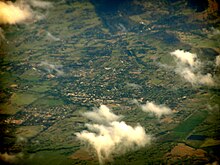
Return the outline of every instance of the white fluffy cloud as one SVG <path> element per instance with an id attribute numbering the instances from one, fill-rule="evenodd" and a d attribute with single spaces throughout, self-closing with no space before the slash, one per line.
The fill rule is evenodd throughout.
<path id="1" fill-rule="evenodd" d="M 50 2 L 49 2 L 34 0 L 26 1 L 28 0 L 19 0 L 14 3 L 10 1 L 8 1 L 4 2 L 0 1 L 0 24 L 15 24 L 22 23 L 28 20 L 30 20 L 42 18 L 42 14 L 38 13 L 33 10 L 33 7 L 37 8 L 41 8 L 45 9 L 52 6 Z"/>
<path id="2" fill-rule="evenodd" d="M 210 73 L 204 74 L 201 73 L 201 69 L 203 65 L 199 60 L 196 54 L 192 54 L 192 53 L 181 50 L 176 50 L 173 52 L 171 52 L 171 55 L 174 56 L 177 64 L 177 68 L 175 69 L 176 73 L 177 73 L 182 77 L 193 85 L 205 85 L 212 86 L 215 84 L 214 81 L 213 77 Z"/>
<path id="3" fill-rule="evenodd" d="M 198 61 L 197 56 L 196 54 L 193 54 L 189 52 L 186 52 L 182 50 L 176 50 L 173 52 L 171 52 L 171 55 L 175 56 L 180 64 L 187 64 L 191 66 L 192 67 L 198 66 L 200 62 Z"/>
<path id="4" fill-rule="evenodd" d="M 168 107 L 167 107 L 164 105 L 158 105 L 153 102 L 151 102 L 147 101 L 145 105 L 141 105 L 141 109 L 145 112 L 151 113 L 158 117 L 159 118 L 164 115 L 168 115 L 172 113 L 172 110 Z"/>
<path id="5" fill-rule="evenodd" d="M 13 24 L 20 23 L 32 17 L 31 9 L 26 5 L 18 3 L 13 3 L 9 1 L 10 2 L 0 2 L 0 24 Z"/>
<path id="6" fill-rule="evenodd" d="M 193 84 L 197 84 L 212 85 L 214 84 L 214 81 L 211 74 L 209 73 L 205 74 L 207 75 L 203 75 L 200 73 L 196 73 L 196 74 L 191 70 L 189 68 L 185 68 L 183 69 L 181 70 L 183 71 L 179 71 L 179 74 L 183 77 L 188 81 L 192 83 Z"/>
<path id="7" fill-rule="evenodd" d="M 87 117 L 95 122 L 97 122 L 100 124 L 86 124 L 88 130 L 85 130 L 80 133 L 76 133 L 76 135 L 79 139 L 89 143 L 95 150 L 97 154 L 100 164 L 103 164 L 107 160 L 111 160 L 114 153 L 115 154 L 122 154 L 129 150 L 136 149 L 140 147 L 144 147 L 146 144 L 150 143 L 151 136 L 146 134 L 145 129 L 139 125 L 135 127 L 128 125 L 123 121 L 118 121 L 121 117 L 116 115 L 110 111 L 108 107 L 101 105 L 99 109 L 97 109 L 90 113 L 85 113 L 84 116 Z"/>
<path id="8" fill-rule="evenodd" d="M 52 3 L 44 1 L 34 0 L 17 0 L 16 2 L 6 1 L 0 1 L 0 25 L 3 24 L 9 24 L 11 25 L 25 23 L 32 21 L 31 22 L 44 18 L 44 14 L 42 14 L 42 10 L 39 12 L 35 9 L 39 8 L 43 9 L 43 11 L 46 11 L 46 9 L 52 6 Z M 0 28 L 0 43 L 5 40 L 4 32 L 2 28 Z M 53 40 L 59 40 L 59 38 L 55 38 L 54 36 L 50 35 L 47 36 Z"/>
<path id="9" fill-rule="evenodd" d="M 122 116 L 118 116 L 111 112 L 109 108 L 107 106 L 103 105 L 101 105 L 99 109 L 93 109 L 95 110 L 91 112 L 87 112 L 82 115 L 89 119 L 97 123 L 108 123 L 114 121 L 118 121 L 121 117 Z"/>

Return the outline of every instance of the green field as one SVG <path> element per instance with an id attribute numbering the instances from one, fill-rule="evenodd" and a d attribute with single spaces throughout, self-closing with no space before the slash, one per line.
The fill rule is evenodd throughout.
<path id="1" fill-rule="evenodd" d="M 216 18 L 210 15 L 211 21 L 207 18 L 197 19 L 208 13 L 206 9 L 200 13 L 187 2 L 191 0 L 172 1 L 164 0 L 160 1 L 150 0 L 121 0 L 116 1 L 106 0 L 65 0 L 61 1 L 43 0 L 52 2 L 52 6 L 39 8 L 32 5 L 41 0 L 30 1 L 25 0 L 21 1 L 30 4 L 34 14 L 42 13 L 43 18 L 38 18 L 16 25 L 9 24 L 0 26 L 0 69 L 0 129 L 1 136 L 0 159 L 1 165 L 1 153 L 16 154 L 19 160 L 19 164 L 98 164 L 98 160 L 89 158 L 86 152 L 96 156 L 96 152 L 92 148 L 90 143 L 85 143 L 75 136 L 82 131 L 89 131 L 85 124 L 103 124 L 86 118 L 83 112 L 90 112 L 102 105 L 107 105 L 117 116 L 123 116 L 120 120 L 133 127 L 140 125 L 145 130 L 147 134 L 152 135 L 152 141 L 147 145 L 141 148 L 128 144 L 128 148 L 122 148 L 123 152 L 119 154 L 113 152 L 112 159 L 105 164 L 167 164 L 166 157 L 178 143 L 183 143 L 191 147 L 203 149 L 207 147 L 219 145 L 219 112 L 220 88 L 219 84 L 220 68 L 216 62 L 220 52 L 220 24 L 214 24 Z M 181 74 L 190 66 L 178 62 L 170 53 L 178 49 L 197 54 L 198 59 L 193 59 L 195 63 L 201 61 L 201 66 L 190 69 L 198 79 L 209 73 L 213 76 L 216 86 L 211 86 L 188 82 Z M 143 112 L 142 106 L 148 101 L 168 107 L 173 113 L 165 114 L 158 118 L 156 114 Z M 215 161 L 215 151 L 211 149 L 207 156 L 212 162 L 203 162 L 203 164 L 211 164 Z M 116 134 L 109 123 L 103 127 L 108 127 L 111 135 Z M 6 41 L 1 41 L 1 28 L 4 32 Z M 189 138 L 195 135 L 206 137 L 203 139 Z M 180 156 L 177 163 L 182 161 Z M 98 129 L 91 132 L 98 133 Z M 127 137 L 121 141 L 127 141 Z M 215 2 L 206 0 L 208 3 Z M 216 5 L 210 4 L 206 7 Z"/>
<path id="2" fill-rule="evenodd" d="M 192 114 L 182 122 L 175 128 L 172 131 L 171 135 L 175 135 L 173 136 L 177 137 L 181 139 L 184 139 L 188 137 L 189 133 L 193 131 L 195 128 L 197 126 L 205 120 L 207 116 L 208 112 L 203 110 L 202 111 L 198 110 Z"/>

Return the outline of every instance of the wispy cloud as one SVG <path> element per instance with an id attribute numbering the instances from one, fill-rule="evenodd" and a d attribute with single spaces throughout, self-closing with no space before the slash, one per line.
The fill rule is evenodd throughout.
<path id="1" fill-rule="evenodd" d="M 49 32 L 47 32 L 47 38 L 54 41 L 60 41 L 60 38 L 56 37 Z"/>
<path id="2" fill-rule="evenodd" d="M 87 130 L 85 130 L 80 133 L 76 133 L 76 135 L 79 139 L 89 143 L 95 150 L 97 154 L 100 164 L 103 164 L 107 160 L 111 160 L 114 154 L 122 154 L 130 150 L 134 149 L 138 149 L 139 147 L 143 147 L 147 144 L 149 144 L 151 140 L 151 136 L 146 134 L 145 130 L 142 126 L 138 125 L 134 127 L 127 124 L 123 121 L 119 121 L 122 117 L 115 115 L 106 105 L 101 105 L 99 109 L 95 109 L 94 111 L 89 113 L 85 113 L 84 116 L 97 123 L 91 124 L 86 124 Z"/>
<path id="3" fill-rule="evenodd" d="M 164 105 L 158 105 L 153 102 L 151 102 L 147 101 L 146 104 L 142 105 L 140 105 L 140 106 L 142 110 L 142 111 L 153 114 L 157 117 L 159 118 L 164 115 L 168 115 L 172 114 L 172 110 L 168 107 Z"/>
<path id="4" fill-rule="evenodd" d="M 44 69 L 49 73 L 53 73 L 57 75 L 58 76 L 62 76 L 64 73 L 62 69 L 63 66 L 62 65 L 58 65 L 49 63 L 46 61 L 42 62 L 38 65 L 40 66 L 44 67 L 42 68 Z"/>
<path id="5" fill-rule="evenodd" d="M 215 85 L 213 77 L 211 74 L 212 73 L 203 74 L 202 71 L 203 63 L 198 59 L 197 55 L 192 53 L 181 50 L 176 50 L 173 52 L 171 52 L 171 55 L 175 58 L 177 65 L 175 70 L 177 74 L 178 74 L 193 85 L 206 85 L 211 86 Z"/>
<path id="6" fill-rule="evenodd" d="M 31 6 L 40 8 L 45 9 L 52 7 L 52 3 L 50 2 L 38 0 L 30 0 L 30 2 L 28 2 L 32 5 Z"/>

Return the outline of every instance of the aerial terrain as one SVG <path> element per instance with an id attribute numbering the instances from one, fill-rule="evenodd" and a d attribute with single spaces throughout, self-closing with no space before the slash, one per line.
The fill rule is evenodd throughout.
<path id="1" fill-rule="evenodd" d="M 117 165 L 168 164 L 203 164 L 218 165 L 220 161 L 220 34 L 220 2 L 216 0 L 162 0 L 158 1 L 152 0 L 29 0 L 6 1 L 2 0 L 0 4 L 0 149 L 0 164 L 37 165 L 59 165 L 86 164 L 90 165 L 107 164 Z"/>

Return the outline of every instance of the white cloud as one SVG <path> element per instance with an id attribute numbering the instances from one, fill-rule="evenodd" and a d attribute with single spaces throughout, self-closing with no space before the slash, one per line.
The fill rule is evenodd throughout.
<path id="1" fill-rule="evenodd" d="M 27 5 L 22 4 L 18 3 L 13 3 L 9 1 L 10 2 L 0 2 L 0 24 L 14 24 L 23 22 L 32 17 L 32 15 L 30 7 Z"/>
<path id="2" fill-rule="evenodd" d="M 140 147 L 143 147 L 151 141 L 151 136 L 146 134 L 144 128 L 139 125 L 135 127 L 128 125 L 123 121 L 118 121 L 121 117 L 116 115 L 109 110 L 107 106 L 101 105 L 101 107 L 88 114 L 88 112 L 85 116 L 100 124 L 86 124 L 88 130 L 85 130 L 80 133 L 76 133 L 76 135 L 79 139 L 89 143 L 95 150 L 97 154 L 100 164 L 103 164 L 107 160 L 111 160 L 114 154 L 122 154 L 129 150 L 136 149 Z"/>
<path id="3" fill-rule="evenodd" d="M 91 112 L 87 112 L 82 115 L 89 119 L 95 122 L 100 123 L 108 123 L 114 121 L 118 121 L 121 117 L 122 116 L 118 116 L 111 112 L 109 108 L 107 106 L 103 105 L 102 104 L 98 110 L 98 108 Z"/>
<path id="4" fill-rule="evenodd" d="M 196 54 L 192 54 L 192 53 L 181 50 L 176 50 L 173 52 L 171 52 L 171 55 L 174 56 L 177 64 L 177 66 L 175 70 L 176 72 L 177 73 L 187 81 L 191 83 L 193 85 L 206 85 L 211 86 L 215 85 L 215 83 L 213 77 L 210 73 L 204 74 L 201 73 L 203 64 L 199 60 Z"/>
<path id="5" fill-rule="evenodd" d="M 196 54 L 192 54 L 192 53 L 181 50 L 176 50 L 173 52 L 171 52 L 171 55 L 176 57 L 176 58 L 180 64 L 187 64 L 191 66 L 192 67 L 198 66 L 200 62 L 198 61 L 197 56 Z"/>
<path id="6" fill-rule="evenodd" d="M 9 24 L 11 25 L 25 23 L 29 22 L 33 22 L 44 18 L 45 17 L 43 13 L 47 10 L 46 9 L 52 6 L 52 3 L 44 1 L 34 0 L 17 0 L 16 2 L 6 1 L 0 1 L 0 25 L 3 24 Z M 0 42 L 6 40 L 2 28 L 0 28 Z M 50 37 L 49 35 L 47 36 L 54 40 L 58 40 L 60 38 L 55 38 L 55 37 L 51 35 Z M 44 9 L 42 13 L 42 9 L 39 13 L 37 10 L 39 8 Z"/>
<path id="7" fill-rule="evenodd" d="M 168 107 L 167 107 L 164 105 L 157 105 L 153 102 L 151 102 L 147 101 L 145 105 L 141 105 L 141 109 L 145 112 L 152 113 L 159 118 L 164 115 L 168 115 L 172 113 L 172 110 Z"/>
<path id="8" fill-rule="evenodd" d="M 182 70 L 179 70 L 179 74 L 183 77 L 188 81 L 192 83 L 193 84 L 195 84 L 197 81 L 196 75 L 193 73 L 191 69 L 187 68 L 183 68 Z"/>
<path id="9" fill-rule="evenodd" d="M 211 86 L 214 85 L 214 81 L 212 75 L 209 73 L 208 73 L 204 75 L 198 72 L 196 73 L 194 73 L 192 69 L 188 68 L 180 68 L 182 69 L 178 69 L 177 72 L 178 73 L 180 73 L 178 74 L 182 76 L 182 77 L 193 85 L 199 85 L 197 84 L 207 85 Z"/>
<path id="10" fill-rule="evenodd" d="M 14 3 L 10 1 L 8 1 L 4 2 L 0 1 L 0 24 L 15 24 L 24 23 L 24 22 L 29 20 L 30 21 L 43 18 L 43 15 L 35 10 L 38 8 L 46 9 L 52 6 L 53 5 L 49 2 L 34 0 L 26 1 L 28 0 L 19 0 Z M 33 9 L 34 8 L 36 9 Z"/>

